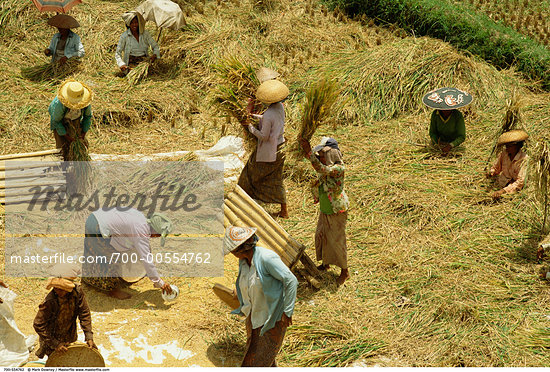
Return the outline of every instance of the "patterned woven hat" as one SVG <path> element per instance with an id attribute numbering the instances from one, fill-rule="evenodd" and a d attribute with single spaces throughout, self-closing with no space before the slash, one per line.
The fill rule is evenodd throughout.
<path id="1" fill-rule="evenodd" d="M 454 88 L 447 87 L 445 88 L 440 88 L 429 92 L 424 96 L 422 100 L 425 105 L 429 107 L 434 109 L 445 110 L 450 110 L 459 108 L 464 107 L 468 105 L 473 101 L 473 97 L 468 93 L 464 91 Z"/>
<path id="2" fill-rule="evenodd" d="M 500 145 L 511 143 L 520 142 L 522 142 L 528 139 L 528 135 L 525 131 L 521 130 L 512 130 L 502 134 L 499 138 L 497 144 Z"/>
<path id="3" fill-rule="evenodd" d="M 226 230 L 223 247 L 224 255 L 229 254 L 241 245 L 256 233 L 257 229 L 249 227 L 241 227 L 229 226 Z"/>

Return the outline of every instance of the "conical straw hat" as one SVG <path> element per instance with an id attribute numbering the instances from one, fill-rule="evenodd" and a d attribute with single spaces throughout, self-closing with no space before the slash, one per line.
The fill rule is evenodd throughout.
<path id="1" fill-rule="evenodd" d="M 501 135 L 498 140 L 498 145 L 501 145 L 509 143 L 520 142 L 524 141 L 528 139 L 528 135 L 525 131 L 521 130 L 512 130 L 507 132 L 506 132 Z"/>
<path id="2" fill-rule="evenodd" d="M 59 28 L 66 29 L 76 28 L 80 27 L 80 25 L 78 21 L 72 17 L 68 15 L 64 14 L 59 14 L 50 18 L 47 23 L 52 26 Z"/>
<path id="3" fill-rule="evenodd" d="M 285 99 L 289 94 L 289 89 L 281 81 L 271 79 L 264 82 L 258 87 L 256 94 L 256 98 L 263 103 L 268 104 L 279 102 Z"/>
<path id="4" fill-rule="evenodd" d="M 281 75 L 277 72 L 271 69 L 265 67 L 261 67 L 256 73 L 258 80 L 262 83 L 269 80 L 275 79 Z"/>

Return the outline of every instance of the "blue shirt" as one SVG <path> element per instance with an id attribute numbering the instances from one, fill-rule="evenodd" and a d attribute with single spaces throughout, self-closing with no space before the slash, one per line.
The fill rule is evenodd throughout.
<path id="1" fill-rule="evenodd" d="M 83 57 L 85 53 L 80 37 L 75 33 L 69 30 L 69 34 L 67 38 L 64 50 L 64 54 L 67 58 L 78 57 Z M 48 48 L 52 53 L 52 64 L 55 60 L 55 56 L 57 48 L 57 45 L 61 37 L 61 33 L 57 33 L 53 36 Z"/>
<path id="2" fill-rule="evenodd" d="M 66 135 L 67 131 L 63 123 L 64 116 L 68 110 L 59 100 L 57 96 L 56 96 L 49 105 L 48 109 L 50 116 L 50 130 L 56 130 L 60 136 Z M 80 119 L 80 123 L 83 133 L 85 133 L 90 129 L 91 123 L 92 114 L 91 105 L 89 105 L 81 110 L 82 115 Z"/>
<path id="3" fill-rule="evenodd" d="M 292 316 L 295 304 L 297 287 L 297 279 L 276 253 L 268 249 L 256 245 L 252 259 L 254 264 L 262 286 L 267 304 L 269 315 L 267 320 L 260 332 L 261 335 L 273 328 L 276 322 L 281 319 L 284 312 L 288 317 Z M 240 305 L 238 309 L 231 312 L 234 314 L 241 314 L 241 309 L 243 302 L 239 281 L 242 265 L 248 265 L 245 259 L 239 259 L 239 272 L 236 284 L 237 294 Z"/>

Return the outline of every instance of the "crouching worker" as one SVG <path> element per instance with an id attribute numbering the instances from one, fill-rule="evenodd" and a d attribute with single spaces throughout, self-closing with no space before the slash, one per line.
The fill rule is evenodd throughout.
<path id="1" fill-rule="evenodd" d="M 56 265 L 53 272 L 54 277 L 49 278 L 45 289 L 52 289 L 40 305 L 33 326 L 39 337 L 40 348 L 35 352 L 39 359 L 56 351 L 65 352 L 69 344 L 77 340 L 77 318 L 79 319 L 81 328 L 84 334 L 87 345 L 91 348 L 97 348 L 93 340 L 91 313 L 82 288 L 75 281 L 80 272 L 79 266 L 69 265 Z"/>
<path id="2" fill-rule="evenodd" d="M 96 259 L 86 259 L 83 265 L 82 282 L 101 290 L 108 292 L 109 296 L 119 299 L 127 299 L 132 296 L 120 289 L 126 284 L 121 277 L 120 259 L 115 258 L 122 253 L 135 250 L 149 278 L 153 283 L 154 287 L 162 289 L 163 293 L 171 294 L 172 290 L 169 283 L 164 282 L 160 277 L 154 264 L 149 256 L 151 254 L 150 237 L 161 237 L 161 246 L 164 246 L 166 236 L 172 232 L 173 226 L 170 220 L 160 213 L 153 213 L 150 218 L 146 218 L 140 211 L 132 208 L 117 209 L 117 208 L 106 210 L 100 209 L 90 214 L 85 223 L 84 257 L 92 257 Z M 96 257 L 107 258 L 102 261 Z"/>
<path id="3" fill-rule="evenodd" d="M 224 255 L 231 253 L 239 259 L 239 271 L 236 283 L 236 289 L 240 307 L 232 312 L 246 316 L 247 341 L 245 355 L 241 367 L 276 367 L 275 358 L 281 347 L 287 327 L 291 324 L 295 304 L 297 285 L 297 279 L 276 253 L 270 250 L 257 245 L 258 239 L 255 228 L 228 226 L 224 241 Z"/>
<path id="4" fill-rule="evenodd" d="M 528 134 L 522 130 L 513 130 L 502 134 L 499 138 L 497 144 L 499 146 L 505 145 L 505 149 L 501 151 L 495 163 L 487 174 L 487 178 L 496 178 L 496 182 L 501 189 L 492 193 L 492 199 L 500 199 L 505 194 L 510 194 L 518 192 L 524 187 L 528 161 L 528 157 L 522 150 L 524 143 L 528 138 Z"/>

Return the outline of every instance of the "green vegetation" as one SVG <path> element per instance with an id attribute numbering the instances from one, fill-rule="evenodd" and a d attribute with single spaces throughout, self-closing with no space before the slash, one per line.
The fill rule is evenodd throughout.
<path id="1" fill-rule="evenodd" d="M 514 64 L 527 77 L 535 81 L 540 81 L 543 89 L 550 90 L 550 51 L 539 43 L 509 27 L 502 23 L 497 23 L 484 14 L 475 12 L 471 7 L 439 0 L 326 0 L 330 6 L 341 9 L 353 16 L 363 14 L 382 23 L 395 23 L 406 30 L 418 35 L 426 35 L 438 38 L 448 42 L 460 49 L 468 51 L 483 58 L 483 59 L 500 68 L 508 68 Z"/>

